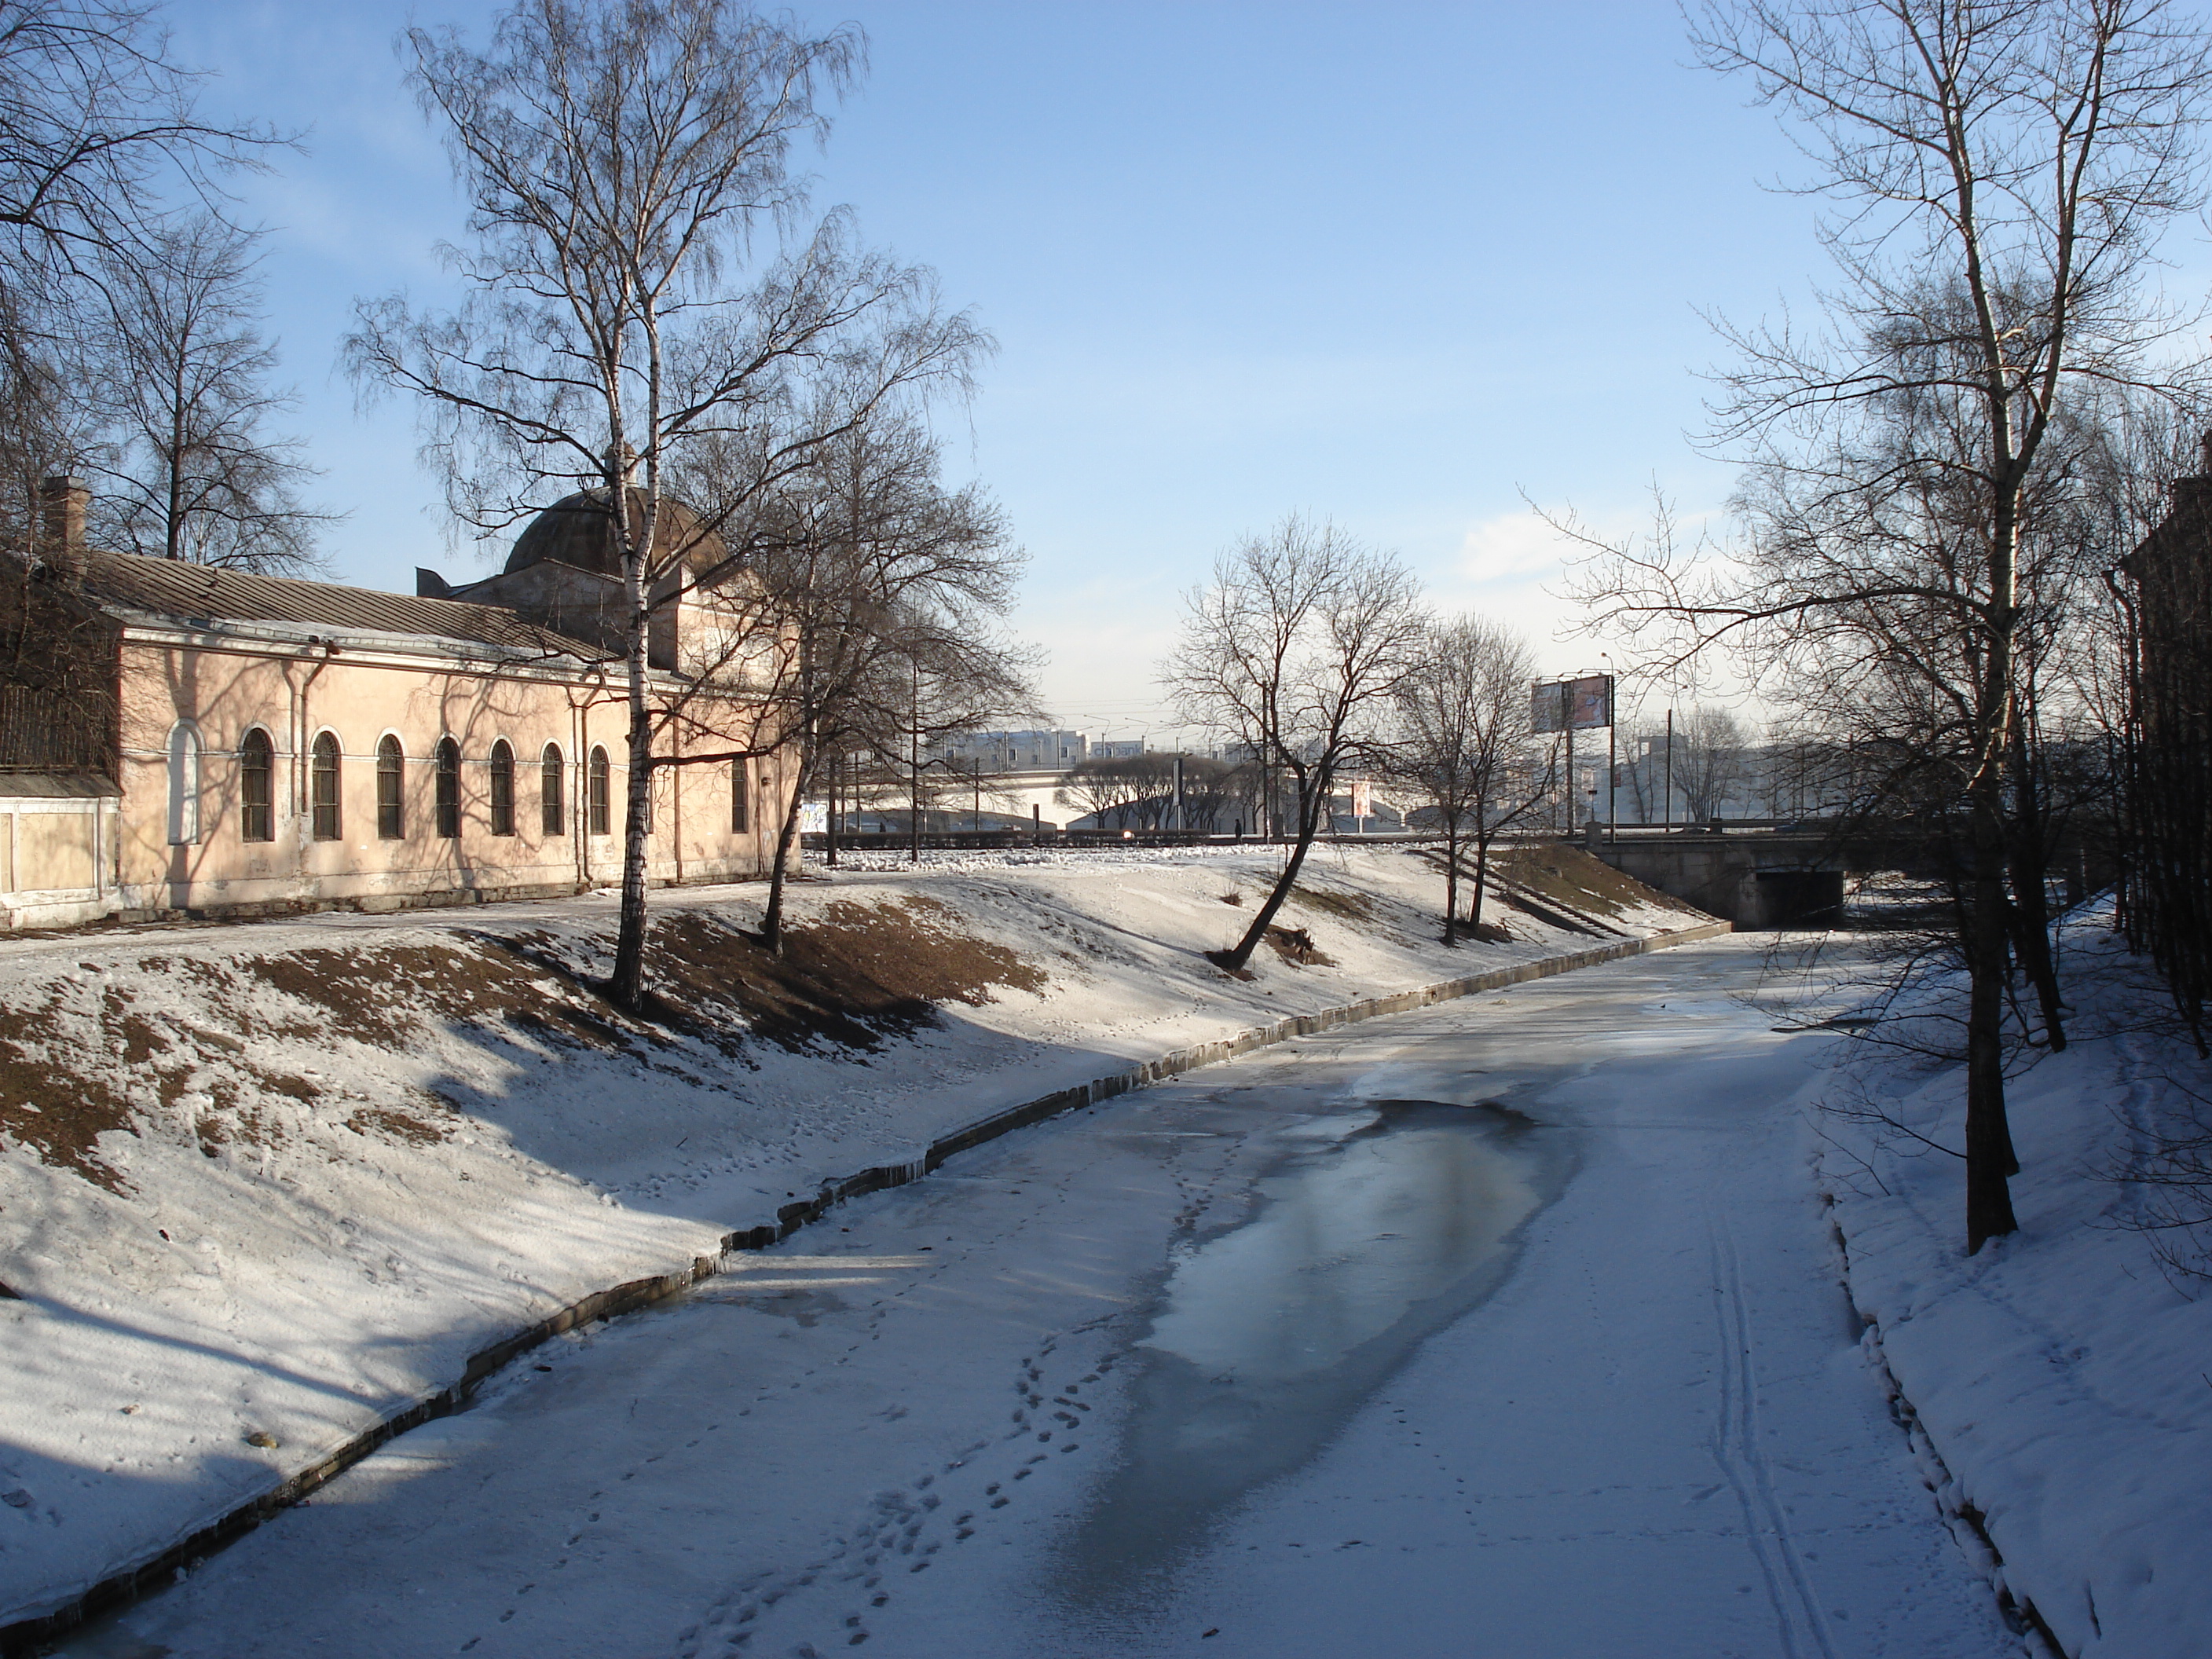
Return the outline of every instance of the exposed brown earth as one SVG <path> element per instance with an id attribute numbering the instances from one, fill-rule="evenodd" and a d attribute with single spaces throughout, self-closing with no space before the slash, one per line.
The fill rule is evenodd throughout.
<path id="1" fill-rule="evenodd" d="M 115 1193 L 125 1190 L 122 1175 L 100 1155 L 99 1136 L 111 1131 L 137 1133 L 127 1101 L 100 1078 L 72 1072 L 61 1055 L 66 1048 L 53 1042 L 53 1006 L 42 1010 L 12 1012 L 9 1024 L 17 1036 L 0 1040 L 0 1134 L 35 1152 L 43 1164 L 71 1170 L 92 1182 Z"/>
<path id="2" fill-rule="evenodd" d="M 1577 847 L 1560 842 L 1545 842 L 1493 849 L 1491 863 L 1495 875 L 1563 908 L 1616 915 L 1638 906 L 1660 905 L 1692 915 L 1702 915 L 1688 904 L 1647 887 Z"/>
<path id="3" fill-rule="evenodd" d="M 934 1023 L 943 1003 L 983 1004 L 1000 989 L 1047 990 L 1048 975 L 1015 951 L 963 934 L 957 910 L 928 898 L 881 903 L 837 902 L 789 935 L 785 956 L 773 956 L 751 935 L 704 911 L 677 910 L 659 920 L 651 939 L 652 1018 L 631 1018 L 606 1000 L 588 976 L 603 961 L 579 961 L 579 943 L 545 933 L 305 950 L 222 960 L 149 956 L 137 966 L 185 979 L 209 1012 L 205 1022 L 142 1014 L 127 988 L 57 986 L 42 1006 L 14 1011 L 0 1045 L 0 1136 L 112 1192 L 126 1190 L 125 1177 L 100 1152 L 100 1137 L 113 1131 L 135 1135 L 197 1086 L 208 1102 L 176 1125 L 212 1158 L 228 1150 L 272 1148 L 286 1139 L 279 1109 L 314 1108 L 332 1091 L 305 1076 L 261 1070 L 250 1060 L 250 1042 L 261 1036 L 336 1037 L 403 1053 L 435 1026 L 505 1027 L 557 1047 L 605 1052 L 665 1047 L 680 1035 L 702 1037 L 735 1056 L 755 1041 L 799 1052 L 829 1045 L 869 1053 L 890 1038 Z M 348 1130 L 409 1146 L 433 1145 L 453 1133 L 445 1103 L 424 1095 L 413 1108 L 365 1103 L 339 1091 L 328 1110 Z M 603 960 L 611 941 L 586 940 L 581 952 Z"/>
<path id="4" fill-rule="evenodd" d="M 827 1042 L 864 1051 L 874 1051 L 884 1038 L 934 1023 L 941 1004 L 981 1005 L 1000 988 L 1041 993 L 1049 987 L 1048 975 L 1018 952 L 961 933 L 957 911 L 933 899 L 912 897 L 884 905 L 836 902 L 787 935 L 783 956 L 772 955 L 754 936 L 702 912 L 681 912 L 664 919 L 654 930 L 650 961 L 659 1013 L 702 1031 L 732 1032 L 732 1014 L 745 1036 L 798 1051 Z"/>
<path id="5" fill-rule="evenodd" d="M 1317 947 L 1308 930 L 1271 926 L 1267 931 L 1267 941 L 1285 962 L 1300 967 L 1326 967 L 1336 965 L 1335 961 Z"/>

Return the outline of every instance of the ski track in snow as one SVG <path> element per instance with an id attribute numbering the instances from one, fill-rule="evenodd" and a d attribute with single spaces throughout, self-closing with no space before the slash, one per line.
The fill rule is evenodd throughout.
<path id="1" fill-rule="evenodd" d="M 1745 1296 L 1736 1242 L 1723 1212 L 1717 1211 L 1709 1223 L 1709 1246 L 1718 1346 L 1720 1402 L 1712 1437 L 1713 1457 L 1738 1500 L 1747 1535 L 1756 1554 L 1766 1595 L 1774 1613 L 1781 1651 L 1786 1659 L 1801 1659 L 1808 1647 L 1799 1637 L 1801 1628 L 1822 1659 L 1836 1659 L 1823 1613 L 1808 1577 L 1787 1515 L 1776 1496 L 1771 1471 L 1761 1448 L 1760 1401 L 1753 1322 Z"/>

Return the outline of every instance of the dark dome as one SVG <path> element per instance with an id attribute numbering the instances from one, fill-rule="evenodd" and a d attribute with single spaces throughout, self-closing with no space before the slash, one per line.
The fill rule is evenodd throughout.
<path id="1" fill-rule="evenodd" d="M 520 534 L 504 568 L 509 574 L 540 562 L 550 562 L 611 576 L 621 575 L 619 547 L 605 489 L 574 493 L 540 513 Z M 726 545 L 717 533 L 702 528 L 696 514 L 685 504 L 663 495 L 654 538 L 654 561 L 680 555 L 695 574 L 703 574 L 728 558 Z M 643 531 L 643 492 L 634 489 L 628 492 L 632 534 Z"/>

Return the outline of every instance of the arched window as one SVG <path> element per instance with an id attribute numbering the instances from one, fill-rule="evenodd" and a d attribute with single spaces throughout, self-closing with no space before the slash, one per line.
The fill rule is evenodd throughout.
<path id="1" fill-rule="evenodd" d="M 189 722 L 179 722 L 171 732 L 167 750 L 168 781 L 168 842 L 172 845 L 194 845 L 200 838 L 200 799 L 203 747 L 199 732 Z"/>
<path id="2" fill-rule="evenodd" d="M 240 830 L 242 839 L 250 842 L 270 842 L 274 840 L 272 805 L 273 746 L 267 732 L 258 727 L 247 732 L 240 748 Z"/>
<path id="3" fill-rule="evenodd" d="M 335 841 L 342 838 L 340 744 L 334 734 L 326 731 L 318 735 L 312 746 L 310 775 L 313 838 L 318 841 Z"/>
<path id="4" fill-rule="evenodd" d="M 541 754 L 541 832 L 546 837 L 565 836 L 564 787 L 564 763 L 562 751 L 557 744 L 547 744 Z"/>
<path id="5" fill-rule="evenodd" d="M 607 752 L 603 746 L 594 746 L 589 758 L 588 787 L 589 834 L 604 836 L 611 832 L 611 770 Z"/>
<path id="6" fill-rule="evenodd" d="M 732 834 L 744 835 L 750 831 L 750 805 L 746 762 L 741 758 L 732 762 L 731 778 L 732 787 L 731 826 Z"/>
<path id="7" fill-rule="evenodd" d="M 398 738 L 388 733 L 380 740 L 377 751 L 377 793 L 378 833 L 381 839 L 401 840 L 404 835 L 404 794 L 403 789 L 404 754 Z"/>
<path id="8" fill-rule="evenodd" d="M 460 755 L 458 744 L 449 736 L 441 739 L 435 750 L 435 806 L 437 835 L 443 839 L 458 839 L 460 833 Z"/>
<path id="9" fill-rule="evenodd" d="M 502 837 L 515 835 L 514 793 L 514 758 L 512 746 L 503 738 L 494 743 L 489 759 L 489 816 L 491 834 Z"/>

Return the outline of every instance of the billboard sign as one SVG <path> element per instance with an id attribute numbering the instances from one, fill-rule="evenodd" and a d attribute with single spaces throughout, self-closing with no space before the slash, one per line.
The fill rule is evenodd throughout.
<path id="1" fill-rule="evenodd" d="M 1539 733 L 1606 727 L 1613 725 L 1613 676 L 1601 674 L 1551 683 L 1538 683 L 1534 688 L 1534 728 Z"/>
<path id="2" fill-rule="evenodd" d="M 1569 725 L 1575 729 L 1589 729 L 1610 726 L 1613 722 L 1613 678 L 1601 674 L 1585 677 L 1569 683 Z"/>
<path id="3" fill-rule="evenodd" d="M 1540 734 L 1558 732 L 1566 729 L 1566 716 L 1568 682 L 1539 683 L 1533 687 L 1533 709 L 1534 730 Z"/>

